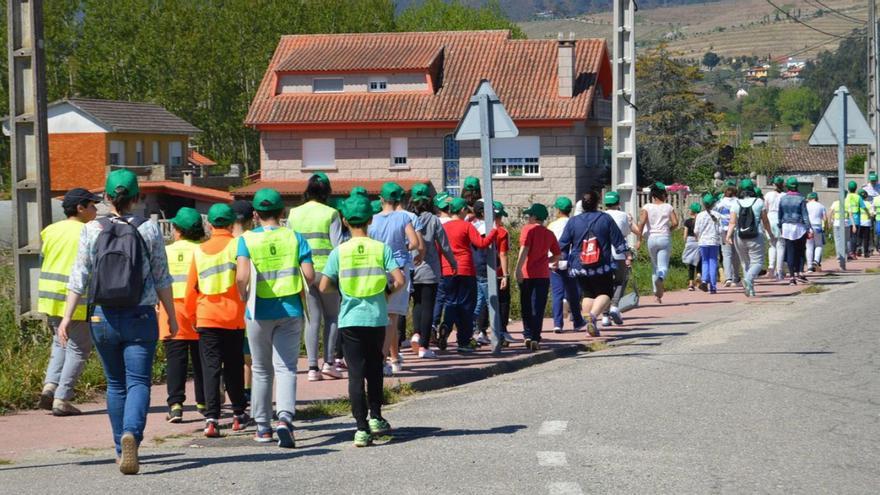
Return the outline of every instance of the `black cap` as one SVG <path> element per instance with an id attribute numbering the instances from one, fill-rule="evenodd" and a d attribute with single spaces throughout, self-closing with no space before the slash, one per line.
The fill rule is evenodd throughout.
<path id="1" fill-rule="evenodd" d="M 64 197 L 62 203 L 62 208 L 68 208 L 83 205 L 89 202 L 99 203 L 102 201 L 102 197 L 91 192 L 83 188 L 74 188 L 67 192 Z"/>
<path id="2" fill-rule="evenodd" d="M 251 202 L 243 200 L 236 200 L 230 205 L 238 221 L 251 219 L 253 217 L 254 209 Z"/>

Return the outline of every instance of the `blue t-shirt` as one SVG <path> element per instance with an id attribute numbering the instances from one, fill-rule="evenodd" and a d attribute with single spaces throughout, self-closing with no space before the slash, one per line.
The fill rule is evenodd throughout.
<path id="1" fill-rule="evenodd" d="M 264 320 L 279 319 L 290 317 L 303 317 L 303 310 L 301 300 L 299 294 L 277 298 L 264 298 L 256 297 L 255 304 L 255 316 L 251 317 L 248 310 L 246 317 L 249 319 Z M 299 246 L 299 263 L 312 263 L 312 259 L 311 250 L 306 240 L 298 233 L 294 232 Z M 245 242 L 244 237 L 239 237 L 237 256 L 241 257 L 250 258 L 250 254 Z M 258 233 L 267 230 L 263 227 L 257 227 L 251 232 Z"/>
<path id="2" fill-rule="evenodd" d="M 342 296 L 338 322 L 339 328 L 356 327 L 382 327 L 388 325 L 387 297 L 384 292 L 371 297 L 361 298 L 352 297 L 339 290 Z M 331 253 L 324 268 L 323 274 L 333 280 L 338 286 L 339 260 L 339 250 L 337 246 Z M 386 244 L 384 248 L 383 266 L 387 272 L 391 272 L 398 267 L 389 248 Z"/>
<path id="3" fill-rule="evenodd" d="M 373 216 L 372 222 L 368 229 L 368 234 L 370 238 L 382 242 L 391 249 L 394 258 L 398 266 L 405 268 L 412 268 L 412 259 L 409 251 L 407 247 L 407 239 L 405 231 L 406 225 L 412 225 L 412 221 L 406 212 L 399 211 L 395 211 L 390 213 L 380 213 Z"/>

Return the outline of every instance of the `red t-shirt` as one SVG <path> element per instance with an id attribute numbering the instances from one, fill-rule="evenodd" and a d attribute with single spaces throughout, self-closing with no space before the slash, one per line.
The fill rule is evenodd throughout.
<path id="1" fill-rule="evenodd" d="M 464 220 L 454 219 L 442 225 L 445 231 L 458 266 L 457 275 L 466 276 L 476 276 L 471 248 L 486 249 L 496 239 L 498 232 L 494 228 L 484 239 L 472 224 Z M 445 257 L 441 257 L 442 271 L 442 276 L 453 276 L 453 271 Z"/>
<path id="2" fill-rule="evenodd" d="M 542 225 L 536 224 L 528 224 L 522 228 L 521 234 L 520 245 L 529 248 L 523 270 L 523 278 L 548 278 L 550 277 L 548 252 L 558 256 L 561 252 L 557 240 L 553 232 Z"/>

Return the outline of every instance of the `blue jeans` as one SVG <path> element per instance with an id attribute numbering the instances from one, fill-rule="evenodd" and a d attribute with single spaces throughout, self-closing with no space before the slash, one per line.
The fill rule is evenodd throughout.
<path id="1" fill-rule="evenodd" d="M 478 320 L 481 312 L 487 305 L 488 301 L 488 278 L 477 276 L 477 297 L 473 317 L 475 322 Z"/>
<path id="2" fill-rule="evenodd" d="M 576 328 L 583 326 L 585 323 L 581 313 L 579 289 L 576 279 L 568 276 L 567 270 L 561 271 L 551 270 L 550 275 L 550 285 L 552 297 L 552 312 L 554 323 L 554 327 L 564 328 L 562 299 L 568 300 L 574 326 Z"/>
<path id="3" fill-rule="evenodd" d="M 132 432 L 139 444 L 142 440 L 150 402 L 151 372 L 158 338 L 158 326 L 155 307 L 149 306 L 139 306 L 123 308 L 104 308 L 97 306 L 91 321 L 91 333 L 94 345 L 102 363 L 107 382 L 106 399 L 117 455 L 121 453 L 120 439 L 124 432 Z"/>
<path id="4" fill-rule="evenodd" d="M 439 326 L 442 317 L 446 302 L 446 293 L 452 280 L 452 276 L 442 276 L 438 285 L 436 298 L 432 316 L 432 325 L 435 327 Z"/>
<path id="5" fill-rule="evenodd" d="M 473 316 L 477 293 L 476 276 L 452 276 L 446 280 L 445 299 L 445 313 L 443 317 L 443 322 L 449 329 L 456 328 L 457 342 L 460 347 L 464 346 L 469 343 L 473 335 Z"/>
<path id="6" fill-rule="evenodd" d="M 648 237 L 647 245 L 653 269 L 652 280 L 653 290 L 656 294 L 656 281 L 665 279 L 669 267 L 670 251 L 670 235 L 659 235 L 655 234 Z"/>
<path id="7" fill-rule="evenodd" d="M 715 245 L 709 246 L 700 246 L 700 253 L 702 265 L 701 274 L 703 284 L 704 283 L 708 283 L 710 290 L 715 291 L 717 288 L 718 262 L 718 257 L 721 246 Z"/>
<path id="8" fill-rule="evenodd" d="M 525 278 L 520 285 L 520 298 L 523 324 L 524 328 L 524 338 L 541 342 L 542 326 L 550 284 L 550 280 L 546 278 Z"/>

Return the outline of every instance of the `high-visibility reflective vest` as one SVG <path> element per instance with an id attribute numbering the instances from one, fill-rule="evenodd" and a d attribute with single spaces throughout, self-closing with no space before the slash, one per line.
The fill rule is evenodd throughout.
<path id="1" fill-rule="evenodd" d="M 169 271 L 173 281 L 172 285 L 173 299 L 181 299 L 185 297 L 187 281 L 195 249 L 198 247 L 199 243 L 189 240 L 181 239 L 166 247 L 166 254 L 168 263 Z"/>
<path id="2" fill-rule="evenodd" d="M 68 282 L 77 256 L 80 237 L 85 224 L 77 220 L 68 219 L 54 223 L 47 227 L 41 232 L 42 246 L 42 262 L 38 285 L 38 311 L 54 317 L 63 317 L 64 313 Z M 87 317 L 86 298 L 84 294 L 73 314 L 73 320 L 84 321 Z"/>
<path id="3" fill-rule="evenodd" d="M 880 220 L 880 196 L 875 196 L 872 201 L 872 204 L 874 208 L 875 214 L 875 219 Z"/>
<path id="4" fill-rule="evenodd" d="M 288 227 L 301 235 L 309 244 L 315 271 L 322 271 L 333 247 L 330 237 L 330 227 L 337 214 L 335 209 L 316 201 L 310 201 L 290 211 L 288 222 Z"/>
<path id="5" fill-rule="evenodd" d="M 856 223 L 860 222 L 859 221 L 860 207 L 860 196 L 855 193 L 847 193 L 845 200 L 845 210 L 847 214 L 852 214 Z"/>
<path id="6" fill-rule="evenodd" d="M 198 281 L 199 292 L 206 295 L 214 295 L 226 293 L 235 283 L 237 239 L 230 239 L 225 248 L 215 254 L 207 254 L 200 248 L 193 251 Z"/>
<path id="7" fill-rule="evenodd" d="M 299 268 L 299 245 L 295 234 L 291 229 L 283 227 L 258 232 L 248 231 L 242 235 L 250 255 L 251 260 L 256 268 L 256 296 L 262 298 L 276 298 L 294 295 L 300 293 L 303 289 L 302 277 Z"/>
<path id="8" fill-rule="evenodd" d="M 364 237 L 357 237 L 339 245 L 339 285 L 344 294 L 354 297 L 363 298 L 377 295 L 385 290 L 387 283 L 387 278 L 384 266 L 384 252 L 385 246 L 382 242 Z"/>

